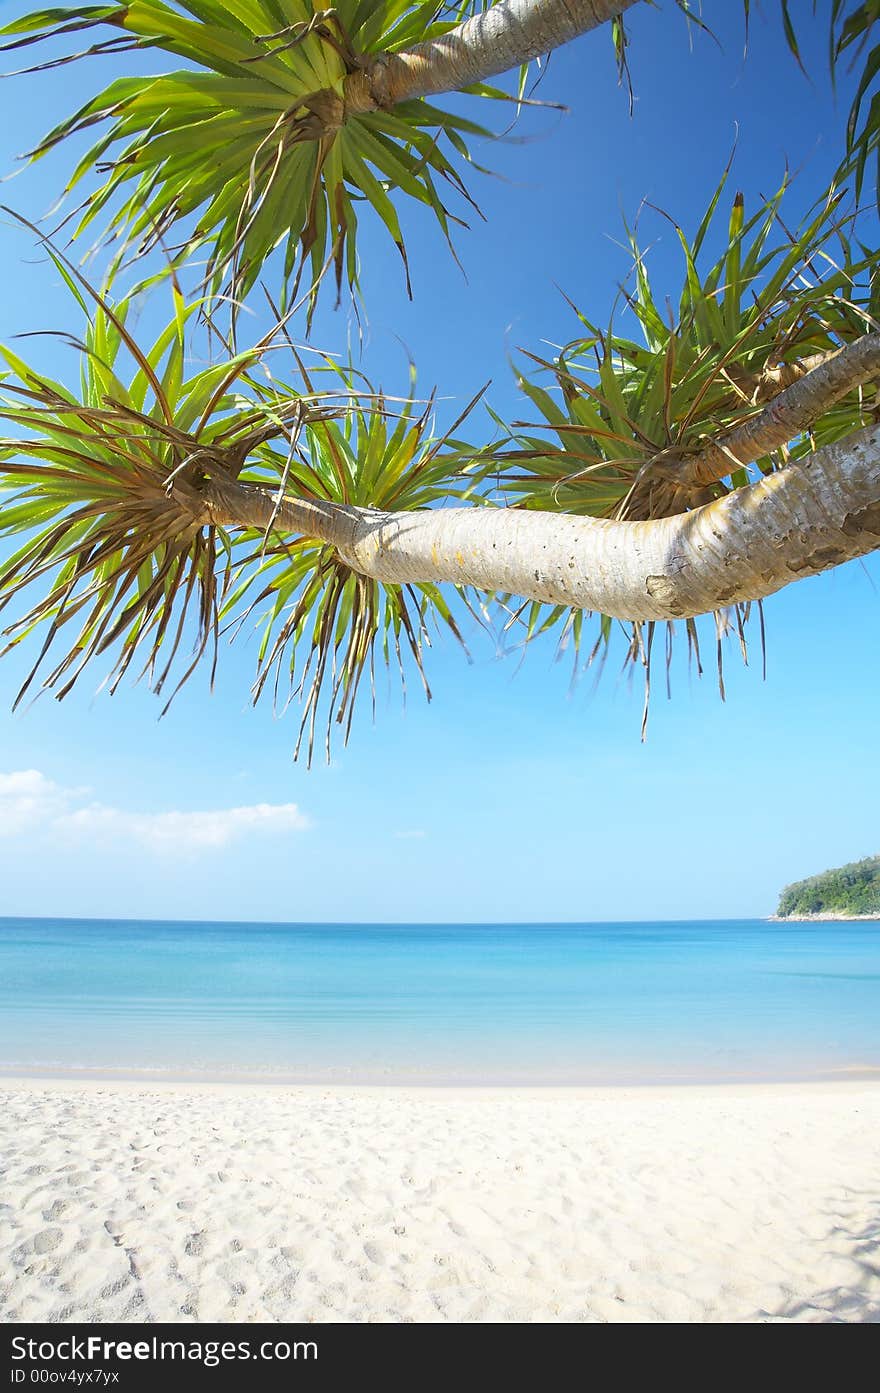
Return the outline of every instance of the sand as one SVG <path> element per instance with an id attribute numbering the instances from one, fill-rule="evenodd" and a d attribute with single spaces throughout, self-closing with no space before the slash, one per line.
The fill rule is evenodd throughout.
<path id="1" fill-rule="evenodd" d="M 880 1083 L 650 1089 L 392 1089 L 0 1081 L 0 1320 L 541 1322 L 880 1321 Z"/>

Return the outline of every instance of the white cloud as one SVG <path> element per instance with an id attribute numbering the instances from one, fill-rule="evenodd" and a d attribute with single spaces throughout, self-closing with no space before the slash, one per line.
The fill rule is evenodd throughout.
<path id="1" fill-rule="evenodd" d="M 0 836 L 13 836 L 52 820 L 64 812 L 77 790 L 66 790 L 35 769 L 0 773 Z"/>
<path id="2" fill-rule="evenodd" d="M 295 803 L 275 805 L 264 803 L 227 809 L 188 812 L 175 810 L 151 814 L 128 812 L 96 803 L 67 814 L 57 820 L 58 830 L 139 842 L 156 850 L 171 851 L 221 848 L 248 833 L 257 832 L 273 834 L 305 830 L 310 823 Z"/>
<path id="3" fill-rule="evenodd" d="M 0 835 L 12 836 L 37 827 L 58 835 L 135 843 L 158 852 L 189 852 L 222 848 L 249 834 L 278 835 L 306 830 L 310 822 L 295 803 L 275 804 L 264 803 L 203 811 L 170 810 L 154 813 L 131 812 L 98 802 L 83 803 L 88 790 L 62 787 L 36 769 L 0 773 Z"/>
<path id="4" fill-rule="evenodd" d="M 396 839 L 407 840 L 423 839 L 426 834 L 424 829 L 418 828 L 413 828 L 409 829 L 404 829 L 396 831 L 394 835 Z"/>
<path id="5" fill-rule="evenodd" d="M 58 786 L 48 779 L 38 770 L 30 769 L 0 774 L 0 798 L 21 798 L 38 799 L 58 790 Z"/>

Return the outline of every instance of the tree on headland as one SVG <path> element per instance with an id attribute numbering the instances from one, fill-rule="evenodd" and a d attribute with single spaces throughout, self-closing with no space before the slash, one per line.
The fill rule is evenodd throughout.
<path id="1" fill-rule="evenodd" d="M 739 635 L 766 595 L 880 546 L 880 344 L 874 250 L 857 224 L 848 191 L 863 200 L 880 147 L 880 44 L 871 48 L 880 3 L 830 4 L 832 66 L 854 57 L 862 72 L 834 185 L 794 231 L 781 214 L 786 185 L 754 212 L 718 185 L 696 234 L 682 239 L 682 291 L 670 306 L 655 291 L 633 234 L 634 289 L 627 299 L 640 339 L 581 318 L 585 333 L 549 362 L 535 356 L 519 384 L 540 420 L 506 423 L 491 444 L 470 441 L 475 400 L 445 436 L 435 436 L 431 406 L 379 397 L 355 371 L 297 348 L 293 330 L 327 288 L 358 297 L 357 223 L 368 209 L 384 224 L 407 277 L 406 204 L 426 207 L 449 238 L 448 186 L 468 198 L 465 175 L 480 124 L 433 102 L 445 93 L 465 93 L 479 110 L 505 96 L 489 84 L 500 72 L 522 70 L 516 102 L 526 102 L 525 65 L 580 34 L 606 26 L 625 70 L 628 13 L 637 0 L 466 0 L 451 9 L 386 0 L 349 0 L 323 11 L 302 0 L 136 0 L 128 4 L 64 6 L 23 16 L 0 30 L 0 48 L 29 56 L 44 40 L 73 43 L 30 69 L 145 49 L 186 64 L 151 77 L 119 77 L 46 136 L 33 158 L 86 131 L 98 134 L 66 186 L 93 185 L 66 224 L 79 239 L 103 220 L 115 253 L 100 292 L 44 237 L 45 244 L 85 319 L 80 391 L 55 382 L 7 348 L 0 411 L 12 433 L 0 442 L 0 530 L 17 544 L 0 569 L 0 605 L 23 596 L 26 611 L 9 625 L 10 643 L 42 634 L 32 679 L 64 696 L 90 660 L 109 653 L 115 685 L 129 669 L 172 694 L 205 655 L 213 663 L 220 629 L 256 614 L 264 620 L 255 693 L 287 683 L 302 696 L 309 755 L 320 705 L 347 730 L 364 673 L 371 687 L 374 659 L 421 664 L 433 622 L 462 637 L 454 606 L 513 614 L 528 638 L 553 628 L 575 645 L 603 649 L 616 619 L 628 627 L 630 656 L 649 672 L 656 625 L 682 623 L 693 646 L 701 614 Z M 153 345 L 140 345 L 127 325 L 133 293 L 113 290 L 132 258 L 158 248 L 166 263 L 147 283 L 170 294 L 174 317 Z M 275 330 L 252 346 L 241 346 L 238 308 L 276 265 Z M 187 376 L 187 344 L 201 326 L 216 350 L 213 365 Z M 718 217 L 727 216 L 726 252 L 706 266 L 706 233 Z M 181 287 L 196 263 L 203 279 L 190 296 Z M 782 3 L 787 35 L 799 58 L 790 6 Z M 680 0 L 674 22 L 703 22 Z"/>
<path id="2" fill-rule="evenodd" d="M 880 917 L 880 857 L 875 856 L 809 877 L 786 887 L 781 893 L 777 913 L 779 918 L 816 916 L 820 915 Z"/>

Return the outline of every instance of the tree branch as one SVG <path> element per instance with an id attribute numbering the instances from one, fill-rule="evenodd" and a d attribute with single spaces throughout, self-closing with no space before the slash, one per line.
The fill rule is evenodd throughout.
<path id="1" fill-rule="evenodd" d="M 666 464 L 658 461 L 656 473 L 686 489 L 698 489 L 725 477 L 734 469 L 749 464 L 787 444 L 806 429 L 834 404 L 856 388 L 880 375 L 880 333 L 871 333 L 844 347 L 775 396 L 761 411 L 725 436 L 706 445 L 698 454 Z"/>
<path id="2" fill-rule="evenodd" d="M 352 545 L 364 520 L 375 515 L 370 510 L 312 498 L 283 498 L 279 504 L 276 493 L 262 488 L 215 476 L 203 486 L 197 506 L 193 510 L 199 524 L 226 527 L 241 527 L 265 532 L 271 530 L 281 533 L 293 533 L 337 546 L 341 550 Z"/>
<path id="3" fill-rule="evenodd" d="M 408 51 L 371 57 L 361 69 L 349 75 L 344 84 L 345 111 L 348 116 L 381 108 L 389 108 L 404 100 L 460 90 L 518 67 L 607 22 L 634 5 L 638 0 L 500 0 L 495 4 L 449 31 L 442 39 L 418 44 Z"/>
<path id="4" fill-rule="evenodd" d="M 311 500 L 287 500 L 280 507 L 275 526 L 336 545 L 342 560 L 361 574 L 388 583 L 449 582 L 602 613 L 627 621 L 666 620 L 688 617 L 769 595 L 789 583 L 880 547 L 880 426 L 872 426 L 696 510 L 650 521 L 618 521 L 516 509 L 478 507 L 387 513 Z M 202 522 L 266 529 L 276 504 L 271 494 L 239 483 L 207 484 Z"/>

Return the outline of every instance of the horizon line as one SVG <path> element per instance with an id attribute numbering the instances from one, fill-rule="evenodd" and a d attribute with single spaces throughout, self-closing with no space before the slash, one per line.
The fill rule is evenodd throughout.
<path id="1" fill-rule="evenodd" d="M 300 928 L 315 927 L 389 928 L 394 927 L 534 927 L 541 928 L 590 926 L 608 924 L 684 924 L 754 922 L 786 922 L 771 915 L 700 916 L 647 919 L 632 918 L 566 919 L 539 920 L 535 919 L 462 920 L 321 920 L 317 919 L 291 920 L 224 918 L 171 918 L 100 915 L 2 914 L 0 924 L 20 920 L 33 922 L 60 921 L 74 923 L 168 924 L 214 925 L 218 924 Z M 804 922 L 793 918 L 791 922 Z"/>

